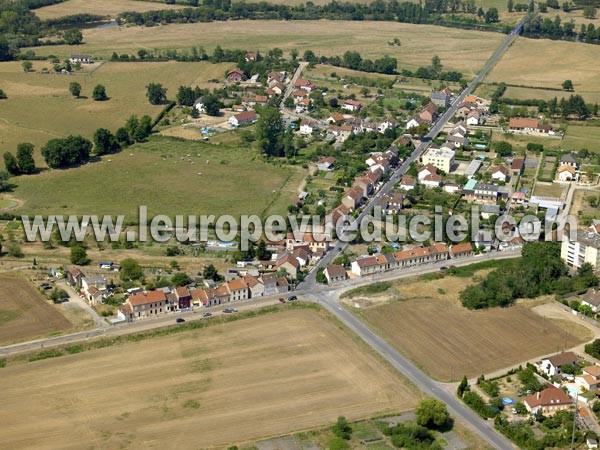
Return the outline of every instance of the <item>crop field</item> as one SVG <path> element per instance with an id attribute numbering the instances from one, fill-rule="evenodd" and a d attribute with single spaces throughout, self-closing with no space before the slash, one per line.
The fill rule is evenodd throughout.
<path id="1" fill-rule="evenodd" d="M 141 116 L 147 114 L 155 117 L 164 107 L 151 105 L 146 98 L 146 85 L 152 82 L 160 82 L 168 89 L 167 98 L 174 99 L 179 85 L 199 85 L 206 88 L 208 79 L 223 77 L 226 70 L 234 64 L 188 63 L 120 63 L 106 62 L 87 66 L 72 75 L 42 74 L 41 69 L 49 66 L 44 62 L 34 62 L 35 72 L 24 73 L 19 62 L 0 63 L 0 87 L 6 92 L 8 99 L 2 101 L 0 112 L 0 146 L 14 151 L 18 142 L 30 142 L 35 143 L 39 157 L 39 148 L 49 139 L 75 133 L 90 138 L 97 128 L 104 127 L 115 131 L 132 115 Z M 105 85 L 109 100 L 102 102 L 93 101 L 91 94 L 96 84 Z M 82 85 L 81 99 L 74 98 L 69 92 L 69 84 L 75 81 Z"/>
<path id="2" fill-rule="evenodd" d="M 98 448 L 161 449 L 222 447 L 259 438 L 330 425 L 341 413 L 352 420 L 371 416 L 379 413 L 404 411 L 416 406 L 415 394 L 391 368 L 383 364 L 327 315 L 313 310 L 295 309 L 185 332 L 31 363 L 10 365 L 1 370 L 4 384 L 0 437 L 5 447 L 17 450 L 49 448 L 77 449 L 92 446 Z"/>
<path id="3" fill-rule="evenodd" d="M 136 221 L 138 205 L 147 205 L 150 215 L 201 214 L 262 214 L 282 189 L 284 198 L 278 203 L 280 210 L 271 212 L 283 213 L 298 192 L 293 195 L 288 184 L 289 179 L 297 180 L 294 170 L 269 164 L 260 159 L 256 151 L 237 145 L 216 145 L 199 142 L 181 142 L 163 138 L 158 138 L 150 142 L 133 146 L 120 153 L 104 157 L 101 161 L 73 169 L 45 171 L 37 175 L 15 178 L 16 187 L 13 195 L 23 203 L 14 212 L 30 214 L 56 214 L 57 210 L 64 214 L 126 214 L 128 220 Z"/>
<path id="4" fill-rule="evenodd" d="M 16 275 L 0 275 L 0 345 L 6 345 L 11 343 L 29 340 L 68 330 L 72 327 L 70 322 L 55 308 L 44 299 L 28 281 Z"/>
<path id="5" fill-rule="evenodd" d="M 478 311 L 470 311 L 462 307 L 457 299 L 460 291 L 470 283 L 468 278 L 446 276 L 437 280 L 416 280 L 395 285 L 393 292 L 386 292 L 387 298 L 395 298 L 394 302 L 386 302 L 360 310 L 360 315 L 397 349 L 408 356 L 433 377 L 442 381 L 458 380 L 465 374 L 469 377 L 492 372 L 564 348 L 569 348 L 592 338 L 588 329 L 573 322 L 548 320 L 532 311 L 525 301 L 510 308 L 500 308 Z"/>
<path id="6" fill-rule="evenodd" d="M 48 6 L 34 10 L 34 13 L 43 20 L 52 19 L 69 15 L 80 14 L 89 14 L 102 15 L 114 17 L 123 12 L 130 11 L 144 12 L 152 10 L 173 9 L 177 9 L 183 7 L 180 5 L 170 5 L 163 3 L 146 1 L 128 0 L 102 0 L 101 6 L 96 2 L 89 0 L 69 0 L 64 2 Z"/>
<path id="7" fill-rule="evenodd" d="M 429 65 L 433 56 L 438 55 L 447 70 L 461 70 L 469 78 L 479 70 L 505 37 L 501 34 L 439 27 L 388 22 L 349 21 L 269 21 L 253 20 L 211 23 L 175 24 L 153 27 L 114 27 L 84 30 L 84 44 L 78 46 L 77 51 L 107 58 L 115 51 L 119 53 L 136 53 L 139 49 L 170 48 L 183 49 L 202 45 L 209 53 L 219 44 L 222 48 L 266 51 L 275 47 L 285 50 L 298 49 L 301 55 L 307 48 L 312 50 L 318 55 L 341 55 L 348 50 L 356 50 L 365 58 L 375 58 L 387 55 L 397 57 L 400 68 L 415 69 L 420 66 Z M 74 50 L 68 46 L 37 47 L 32 50 L 39 54 L 68 56 Z M 401 46 L 388 46 L 394 37 L 401 39 Z"/>
<path id="8" fill-rule="evenodd" d="M 485 82 L 504 82 L 515 85 L 524 86 L 560 88 L 563 81 L 569 79 L 573 81 L 575 93 L 583 96 L 589 102 L 600 102 L 600 67 L 589 62 L 600 59 L 600 47 L 593 45 L 583 45 L 573 42 L 529 39 L 520 37 L 510 48 L 486 78 Z M 524 98 L 534 98 L 560 97 L 561 92 L 557 91 L 555 95 L 537 89 L 519 90 L 516 96 Z M 509 90 L 505 95 L 509 97 L 516 94 Z M 547 70 L 549 61 L 552 65 L 552 71 Z M 560 54 L 560 58 L 555 57 Z"/>

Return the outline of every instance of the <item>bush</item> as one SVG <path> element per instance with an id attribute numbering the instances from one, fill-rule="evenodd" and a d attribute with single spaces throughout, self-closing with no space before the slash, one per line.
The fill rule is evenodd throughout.
<path id="1" fill-rule="evenodd" d="M 491 409 L 485 402 L 481 396 L 476 393 L 472 391 L 467 391 L 463 396 L 463 401 L 472 409 L 483 418 L 486 419 L 494 417 L 496 415 Z"/>
<path id="2" fill-rule="evenodd" d="M 58 357 L 64 355 L 61 351 L 53 349 L 49 349 L 51 350 L 46 350 L 39 352 L 34 355 L 30 356 L 28 359 L 29 362 L 32 362 L 50 358 Z"/>
<path id="3" fill-rule="evenodd" d="M 343 439 L 339 437 L 335 436 L 329 440 L 328 445 L 328 449 L 331 450 L 345 450 L 350 449 L 350 447 L 348 443 Z"/>
<path id="4" fill-rule="evenodd" d="M 336 424 L 332 427 L 332 431 L 336 436 L 345 440 L 350 440 L 352 433 L 352 429 L 344 417 L 340 416 L 337 420 Z"/>

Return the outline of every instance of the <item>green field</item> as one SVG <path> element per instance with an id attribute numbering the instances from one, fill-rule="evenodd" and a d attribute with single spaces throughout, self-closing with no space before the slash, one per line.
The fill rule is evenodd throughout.
<path id="1" fill-rule="evenodd" d="M 563 146 L 565 150 L 579 150 L 583 148 L 586 148 L 591 151 L 596 152 L 600 152 L 600 127 L 590 126 L 583 126 L 569 125 L 563 142 Z"/>
<path id="2" fill-rule="evenodd" d="M 282 213 L 291 202 L 294 196 L 291 183 L 299 178 L 294 170 L 265 163 L 258 156 L 256 151 L 231 144 L 212 145 L 200 142 L 183 142 L 157 138 L 150 142 L 133 146 L 118 154 L 105 157 L 99 162 L 91 163 L 79 168 L 64 170 L 49 170 L 33 176 L 23 176 L 13 179 L 17 186 L 13 195 L 24 202 L 15 212 L 33 214 L 126 214 L 127 220 L 136 221 L 138 205 L 147 205 L 151 214 L 233 214 L 262 214 L 273 199 L 277 200 L 268 211 Z M 283 192 L 279 198 L 278 193 L 283 187 Z"/>
<path id="3" fill-rule="evenodd" d="M 2 101 L 0 109 L 0 147 L 7 150 L 14 150 L 18 142 L 33 142 L 38 150 L 48 139 L 74 134 L 81 134 L 89 139 L 97 128 L 104 127 L 114 131 L 125 123 L 129 116 L 147 114 L 155 117 L 164 106 L 152 106 L 146 98 L 146 85 L 151 82 L 160 82 L 168 89 L 167 96 L 174 99 L 178 85 L 205 85 L 210 78 L 222 78 L 224 73 L 233 64 L 189 63 L 119 63 L 107 62 L 86 66 L 79 72 L 69 75 L 41 73 L 42 68 L 49 65 L 43 61 L 34 63 L 34 72 L 24 73 L 19 62 L 0 63 L 0 87 L 6 92 L 8 99 Z M 91 97 L 93 87 L 97 84 L 104 84 L 110 100 L 96 103 Z M 77 99 L 71 96 L 68 90 L 69 84 L 75 81 L 82 85 L 82 98 Z"/>

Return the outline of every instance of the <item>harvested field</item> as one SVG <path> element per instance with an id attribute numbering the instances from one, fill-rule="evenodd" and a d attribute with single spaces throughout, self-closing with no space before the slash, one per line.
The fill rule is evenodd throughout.
<path id="1" fill-rule="evenodd" d="M 7 448 L 22 449 L 60 448 L 64 449 L 97 448 L 163 449 L 206 448 L 227 445 L 331 424 L 342 413 L 350 419 L 366 417 L 382 412 L 404 411 L 415 406 L 416 397 L 391 368 L 383 364 L 326 314 L 312 310 L 296 309 L 273 313 L 198 330 L 51 359 L 2 368 L 4 382 L 1 439 Z"/>
<path id="2" fill-rule="evenodd" d="M 40 293 L 26 280 L 16 275 L 0 275 L 0 346 L 33 339 L 68 330 L 72 327 L 71 323 L 52 305 L 48 303 Z"/>
<path id="3" fill-rule="evenodd" d="M 43 20 L 52 19 L 69 15 L 80 14 L 93 14 L 114 17 L 123 12 L 130 11 L 145 12 L 145 11 L 169 9 L 177 9 L 183 7 L 180 5 L 170 5 L 158 2 L 130 0 L 102 0 L 101 5 L 91 0 L 70 0 L 63 2 L 48 6 L 34 10 L 34 13 Z"/>
<path id="4" fill-rule="evenodd" d="M 588 329 L 576 323 L 548 320 L 532 311 L 530 307 L 534 302 L 523 302 L 509 308 L 499 308 L 477 311 L 469 311 L 456 300 L 460 291 L 470 283 L 469 279 L 447 276 L 437 280 L 407 282 L 395 286 L 396 293 L 389 295 L 400 300 L 370 307 L 361 311 L 360 315 L 396 348 L 409 357 L 435 378 L 443 381 L 458 380 L 465 374 L 469 377 L 492 372 L 563 348 L 569 348 L 591 339 L 592 335 Z"/>
<path id="5" fill-rule="evenodd" d="M 120 53 L 136 53 L 140 49 L 176 48 L 183 49 L 202 45 L 209 53 L 218 45 L 224 48 L 266 51 L 276 46 L 286 51 L 297 48 L 301 54 L 310 48 L 318 55 L 341 55 L 348 50 L 356 50 L 365 58 L 375 58 L 389 55 L 398 58 L 399 69 L 413 69 L 430 64 L 433 56 L 438 54 L 446 70 L 461 70 L 469 79 L 479 70 L 505 37 L 501 34 L 440 27 L 389 22 L 349 21 L 269 21 L 253 20 L 209 23 L 180 24 L 152 27 L 114 27 L 84 30 L 84 43 L 78 46 L 78 52 L 89 53 L 95 56 L 109 58 L 113 51 Z M 70 46 L 33 47 L 35 53 L 67 56 L 73 51 Z M 399 38 L 403 44 L 399 47 L 387 45 L 394 38 Z"/>

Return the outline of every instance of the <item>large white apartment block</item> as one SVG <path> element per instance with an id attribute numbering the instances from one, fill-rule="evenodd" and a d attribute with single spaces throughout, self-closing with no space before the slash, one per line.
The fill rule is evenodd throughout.
<path id="1" fill-rule="evenodd" d="M 425 165 L 430 164 L 434 166 L 445 173 L 449 173 L 451 169 L 454 160 L 455 152 L 447 147 L 435 148 L 430 147 L 425 153 L 422 157 L 422 163 Z"/>
<path id="2" fill-rule="evenodd" d="M 577 231 L 575 240 L 569 240 L 567 234 L 562 242 L 561 249 L 561 258 L 565 261 L 567 265 L 575 269 L 579 268 L 585 263 L 590 263 L 596 269 L 600 269 L 600 235 L 588 229 L 589 230 L 579 230 Z"/>

